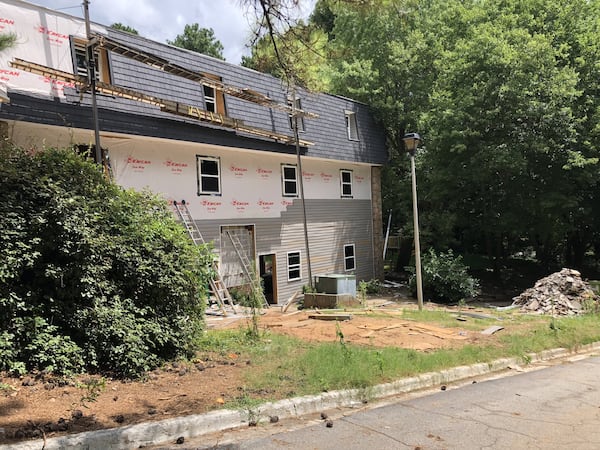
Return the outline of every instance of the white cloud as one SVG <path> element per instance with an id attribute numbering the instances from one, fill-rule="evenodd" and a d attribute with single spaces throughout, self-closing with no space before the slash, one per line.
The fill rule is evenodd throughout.
<path id="1" fill-rule="evenodd" d="M 248 15 L 240 0 L 90 0 L 90 19 L 94 22 L 108 26 L 117 22 L 133 27 L 144 37 L 160 42 L 173 39 L 182 32 L 186 24 L 198 23 L 201 27 L 214 29 L 215 37 L 224 45 L 224 55 L 227 61 L 236 64 L 240 64 L 242 55 L 247 55 L 251 52 L 246 46 L 251 36 L 251 22 L 253 14 Z M 83 18 L 82 0 L 27 0 L 32 3 Z M 313 8 L 316 0 L 304 0 L 301 4 L 300 14 L 305 17 L 309 15 Z"/>

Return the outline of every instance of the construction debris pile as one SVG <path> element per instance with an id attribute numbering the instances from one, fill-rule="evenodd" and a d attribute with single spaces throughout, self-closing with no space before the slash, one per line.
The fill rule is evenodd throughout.
<path id="1" fill-rule="evenodd" d="M 560 272 L 554 273 L 537 281 L 533 288 L 529 288 L 518 296 L 513 298 L 513 305 L 520 306 L 523 311 L 541 314 L 564 315 L 575 315 L 583 313 L 591 307 L 596 307 L 600 299 L 594 292 L 588 283 L 582 280 L 580 272 L 572 269 L 563 268 Z"/>

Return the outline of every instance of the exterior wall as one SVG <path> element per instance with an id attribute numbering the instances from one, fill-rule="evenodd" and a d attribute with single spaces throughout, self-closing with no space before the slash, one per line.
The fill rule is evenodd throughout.
<path id="1" fill-rule="evenodd" d="M 373 265 L 371 204 L 370 200 L 359 200 L 347 202 L 342 200 L 308 200 L 306 204 L 312 275 L 315 276 L 336 273 L 354 273 L 357 280 L 368 280 L 373 278 Z M 284 302 L 295 292 L 302 290 L 302 286 L 308 284 L 308 268 L 305 247 L 301 202 L 297 199 L 280 218 L 249 218 L 245 223 L 238 220 L 202 220 L 197 223 L 205 239 L 213 241 L 216 249 L 221 248 L 220 227 L 224 225 L 255 225 L 256 255 L 272 253 L 276 254 L 277 293 L 279 303 Z M 287 253 L 297 251 L 301 253 L 301 280 L 288 282 L 287 261 Z M 355 244 L 356 271 L 345 272 L 343 264 L 343 248 L 344 244 Z M 226 283 L 228 277 L 226 273 L 224 277 Z"/>
<path id="2" fill-rule="evenodd" d="M 10 63 L 15 57 L 67 72 L 73 72 L 70 36 L 85 37 L 85 26 L 81 19 L 16 0 L 4 0 L 2 4 L 3 31 L 17 33 L 17 45 L 0 53 L 0 84 L 6 85 L 9 97 L 18 92 L 43 97 L 52 102 L 44 104 L 43 119 L 49 125 L 92 128 L 89 92 L 79 93 L 72 84 L 12 68 Z M 315 144 L 302 149 L 306 156 L 344 161 L 374 164 L 383 164 L 387 158 L 383 133 L 375 123 L 367 106 L 343 97 L 319 93 L 312 93 L 299 88 L 298 93 L 303 109 L 318 114 L 318 118 L 305 120 L 306 129 L 300 137 Z M 251 137 L 231 130 L 162 112 L 158 106 L 107 95 L 97 97 L 100 127 L 104 131 L 234 146 L 244 148 L 255 141 L 273 144 L 268 138 Z M 149 40 L 145 38 L 94 24 L 93 31 L 110 37 L 136 49 L 150 53 L 169 62 L 201 73 L 218 75 L 226 85 L 241 88 L 247 88 L 265 95 L 279 103 L 286 104 L 290 90 L 274 77 L 203 55 Z M 202 88 L 199 83 L 173 75 L 109 51 L 109 62 L 113 85 L 167 100 L 182 102 L 203 108 Z M 227 115 L 253 127 L 292 136 L 287 113 L 250 102 L 225 94 Z M 0 118 L 39 122 L 40 110 L 17 105 L 1 105 Z M 348 140 L 344 111 L 351 111 L 356 113 L 359 141 Z M 294 146 L 278 144 L 293 153 Z M 74 115 L 66 105 L 78 109 Z M 268 151 L 286 151 L 270 147 Z M 255 142 L 250 148 L 261 148 Z"/>
<path id="3" fill-rule="evenodd" d="M 277 301 L 283 302 L 309 282 L 304 234 L 302 201 L 282 194 L 281 164 L 297 165 L 295 146 L 160 111 L 158 106 L 101 94 L 97 99 L 102 147 L 108 150 L 116 182 L 125 187 L 153 190 L 172 202 L 185 200 L 205 239 L 213 242 L 232 285 L 239 283 L 232 251 L 222 239 L 222 226 L 236 227 L 243 235 L 245 228 L 254 234 L 246 244 L 253 247 L 257 268 L 260 255 L 276 254 Z M 314 119 L 305 118 L 300 138 L 314 144 L 300 148 L 312 271 L 313 276 L 344 272 L 344 245 L 353 244 L 355 249 L 355 273 L 357 280 L 382 276 L 382 233 L 379 165 L 387 158 L 383 132 L 375 123 L 367 106 L 343 97 L 299 90 L 298 95 L 305 110 L 320 115 Z M 80 93 L 72 84 L 11 68 L 10 61 L 18 58 L 70 73 L 73 69 L 71 38 L 86 36 L 83 20 L 17 0 L 4 0 L 0 6 L 1 32 L 16 32 L 18 45 L 0 54 L 0 86 L 6 89 L 11 104 L 0 103 L 0 131 L 18 144 L 27 147 L 62 146 L 93 143 L 91 101 L 89 92 Z M 287 104 L 289 89 L 273 77 L 203 55 L 176 48 L 98 25 L 93 25 L 93 31 L 197 72 L 219 76 L 226 85 L 257 91 L 282 104 Z M 204 108 L 201 85 L 110 52 L 111 84 L 164 99 Z M 260 129 L 291 136 L 288 114 L 225 94 L 224 99 L 228 116 Z M 220 162 L 222 191 L 220 195 L 198 195 L 197 156 L 217 157 Z M 287 252 L 301 252 L 301 280 L 288 281 Z M 340 170 L 352 171 L 352 198 L 341 198 Z M 345 120 L 345 111 L 355 113 L 358 140 L 348 139 Z"/>
<path id="4" fill-rule="evenodd" d="M 305 248 L 302 205 L 299 198 L 283 197 L 281 183 L 281 164 L 296 164 L 296 157 L 281 155 L 276 156 L 211 146 L 176 144 L 169 142 L 128 140 L 123 146 L 114 148 L 110 153 L 115 180 L 124 186 L 138 189 L 147 188 L 163 194 L 166 199 L 178 201 L 185 200 L 205 239 L 214 243 L 215 250 L 219 253 L 228 243 L 222 241 L 221 226 L 254 226 L 256 263 L 260 254 L 275 254 L 278 301 L 283 302 L 308 282 L 308 265 Z M 343 245 L 355 244 L 356 270 L 352 272 L 359 279 L 373 279 L 373 231 L 370 166 L 350 163 L 303 158 L 302 164 L 312 271 L 313 276 L 344 272 Z M 222 196 L 197 195 L 196 155 L 219 157 L 222 171 Z M 301 280 L 288 281 L 287 252 L 299 251 L 301 255 Z M 353 198 L 340 198 L 340 169 L 351 170 L 353 174 Z M 231 286 L 239 283 L 238 271 L 227 273 L 231 267 L 221 260 L 225 283 Z"/>

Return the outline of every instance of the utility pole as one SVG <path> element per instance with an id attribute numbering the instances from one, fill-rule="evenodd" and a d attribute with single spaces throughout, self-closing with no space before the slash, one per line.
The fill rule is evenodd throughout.
<path id="1" fill-rule="evenodd" d="M 313 286 L 313 283 L 309 243 L 307 219 L 303 182 L 303 175 L 299 141 L 298 122 L 298 114 L 296 106 L 296 86 L 292 79 L 292 120 L 294 131 L 298 169 L 299 186 L 300 196 L 303 212 L 303 220 L 305 244 L 305 251 L 306 251 L 309 286 L 312 290 Z"/>
<path id="2" fill-rule="evenodd" d="M 415 255 L 415 262 L 418 308 L 420 312 L 423 308 L 423 295 L 422 278 L 421 259 L 418 216 L 417 197 L 416 171 L 415 168 L 415 155 L 421 139 L 418 133 L 409 133 L 404 136 L 403 140 L 407 151 L 409 155 L 411 164 L 412 192 L 413 214 L 414 237 Z"/>
<path id="3" fill-rule="evenodd" d="M 96 73 L 95 42 L 92 42 L 91 29 L 89 15 L 89 0 L 83 0 L 84 13 L 86 32 L 87 43 L 86 44 L 86 59 L 88 74 L 88 81 L 90 85 L 91 92 L 93 124 L 95 137 L 95 162 L 102 166 L 104 161 L 100 141 L 100 132 L 96 93 Z"/>

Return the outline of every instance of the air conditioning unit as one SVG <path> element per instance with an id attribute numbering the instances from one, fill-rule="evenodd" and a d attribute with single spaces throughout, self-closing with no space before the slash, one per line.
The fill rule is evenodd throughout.
<path id="1" fill-rule="evenodd" d="M 315 277 L 315 285 L 317 292 L 329 294 L 349 294 L 356 297 L 356 279 L 355 275 L 337 274 L 328 274 L 326 275 L 320 275 Z"/>

